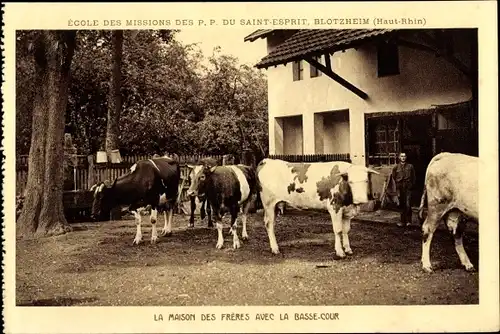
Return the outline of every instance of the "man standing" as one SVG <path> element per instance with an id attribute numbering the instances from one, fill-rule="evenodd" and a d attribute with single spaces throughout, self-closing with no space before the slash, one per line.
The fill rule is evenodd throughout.
<path id="1" fill-rule="evenodd" d="M 410 225 L 412 221 L 411 198 L 411 193 L 415 184 L 415 173 L 413 165 L 406 161 L 407 157 L 405 152 L 401 152 L 399 156 L 399 163 L 393 168 L 392 173 L 393 178 L 396 184 L 396 188 L 398 195 L 399 203 L 399 207 L 401 211 L 401 221 L 396 225 L 401 226 L 406 226 Z"/>

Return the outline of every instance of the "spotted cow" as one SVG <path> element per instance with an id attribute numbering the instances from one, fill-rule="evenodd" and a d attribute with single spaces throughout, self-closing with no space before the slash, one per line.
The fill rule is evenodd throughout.
<path id="1" fill-rule="evenodd" d="M 466 219 L 461 219 L 465 216 L 478 221 L 478 170 L 480 162 L 478 158 L 462 154 L 445 152 L 437 155 L 430 161 L 426 171 L 425 182 L 418 215 L 422 222 L 425 205 L 427 208 L 427 216 L 422 225 L 422 254 L 421 259 L 423 271 L 432 272 L 432 267 L 430 259 L 430 248 L 433 235 L 439 223 L 443 220 L 454 237 L 456 251 L 462 264 L 467 271 L 474 271 L 474 266 L 470 261 L 463 246 L 463 235 Z"/>
<path id="2" fill-rule="evenodd" d="M 164 212 L 165 223 L 161 235 L 171 235 L 172 230 L 171 227 L 173 212 L 178 199 L 178 191 L 180 176 L 180 168 L 178 162 L 174 159 L 165 156 L 146 160 L 140 160 L 131 167 L 128 173 L 115 179 L 111 187 L 103 182 L 93 186 L 91 190 L 94 191 L 94 198 L 92 206 L 92 216 L 94 220 L 106 220 L 110 218 L 110 213 L 113 208 L 121 206 L 128 206 L 128 210 L 135 215 L 137 227 L 136 235 L 132 244 L 139 244 L 142 240 L 141 222 L 142 218 L 140 211 L 147 206 L 151 206 L 151 212 L 150 219 L 152 226 L 151 243 L 156 243 L 158 236 L 156 226 L 158 209 Z"/>
<path id="3" fill-rule="evenodd" d="M 276 159 L 263 159 L 257 167 L 258 189 L 260 193 L 260 197 L 264 210 L 264 221 L 268 235 L 272 253 L 276 254 L 280 253 L 275 234 L 274 227 L 276 212 L 276 206 L 284 202 L 288 205 L 300 209 L 308 209 L 327 210 L 331 217 L 335 239 L 335 249 L 337 257 L 344 258 L 346 254 L 352 254 L 348 236 L 351 219 L 356 216 L 359 211 L 359 204 L 368 202 L 368 173 L 380 174 L 366 167 L 345 162 L 291 163 Z"/>
<path id="4" fill-rule="evenodd" d="M 216 246 L 217 249 L 222 248 L 224 243 L 223 232 L 222 216 L 227 210 L 231 216 L 231 232 L 233 236 L 233 248 L 240 248 L 240 241 L 237 232 L 237 219 L 238 213 L 242 208 L 242 213 L 241 218 L 243 227 L 242 232 L 242 240 L 248 239 L 248 235 L 246 226 L 247 220 L 247 214 L 253 198 L 256 193 L 256 181 L 254 168 L 240 164 L 238 165 L 212 166 L 208 165 L 203 166 L 195 175 L 188 191 L 188 196 L 197 196 L 202 199 L 206 197 L 207 203 L 211 207 L 215 220 L 218 233 L 218 238 Z"/>

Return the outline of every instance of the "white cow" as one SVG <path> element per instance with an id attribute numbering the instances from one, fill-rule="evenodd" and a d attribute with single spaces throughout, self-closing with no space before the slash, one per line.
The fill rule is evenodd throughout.
<path id="1" fill-rule="evenodd" d="M 423 220 L 423 209 L 427 201 L 427 216 L 422 226 L 423 237 L 422 242 L 422 253 L 421 260 L 424 271 L 432 272 L 432 266 L 430 260 L 430 248 L 433 235 L 440 221 L 446 221 L 447 227 L 454 237 L 456 251 L 462 264 L 467 271 L 473 271 L 474 267 L 468 257 L 463 246 L 463 239 L 464 221 L 460 219 L 463 214 L 478 221 L 478 178 L 479 158 L 462 154 L 445 152 L 437 155 L 431 160 L 427 168 L 424 189 L 419 209 L 419 218 Z"/>
<path id="2" fill-rule="evenodd" d="M 261 200 L 264 210 L 264 221 L 268 235 L 272 252 L 278 255 L 279 249 L 274 232 L 275 214 L 275 208 L 278 203 L 285 202 L 292 207 L 303 209 L 314 209 L 327 210 L 331 216 L 335 240 L 335 247 L 336 255 L 343 259 L 348 254 L 352 254 L 348 236 L 351 219 L 356 216 L 359 211 L 359 204 L 368 202 L 368 173 L 379 173 L 363 166 L 340 161 L 336 162 L 304 163 L 290 163 L 282 160 L 272 159 L 264 159 L 257 167 L 257 175 Z"/>

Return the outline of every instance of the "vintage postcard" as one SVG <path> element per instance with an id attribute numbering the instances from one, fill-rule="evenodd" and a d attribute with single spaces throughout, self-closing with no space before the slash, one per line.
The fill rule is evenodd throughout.
<path id="1" fill-rule="evenodd" d="M 493 1 L 391 2 L 358 2 L 28 3 L 6 3 L 3 7 L 3 185 L 3 316 L 5 333 L 59 333 L 448 332 L 499 331 L 498 119 L 497 3 Z"/>

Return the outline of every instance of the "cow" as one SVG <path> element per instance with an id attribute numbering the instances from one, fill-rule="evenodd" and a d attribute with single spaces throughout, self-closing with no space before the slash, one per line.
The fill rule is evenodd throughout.
<path id="1" fill-rule="evenodd" d="M 174 159 L 165 156 L 163 157 L 137 161 L 130 169 L 128 173 L 115 179 L 111 186 L 101 183 L 94 186 L 94 198 L 92 206 L 92 218 L 95 220 L 102 220 L 109 219 L 110 213 L 113 208 L 120 206 L 128 206 L 128 211 L 132 213 L 135 217 L 137 229 L 133 244 L 138 244 L 142 241 L 141 218 L 140 210 L 148 206 L 151 207 L 150 221 L 152 225 L 151 243 L 156 243 L 158 238 L 156 226 L 158 209 L 163 211 L 165 220 L 164 227 L 161 233 L 162 236 L 169 236 L 172 232 L 171 226 L 173 215 L 173 211 L 178 200 L 178 192 L 180 177 L 180 168 L 178 162 Z"/>
<path id="2" fill-rule="evenodd" d="M 359 211 L 359 205 L 368 202 L 369 181 L 368 173 L 380 174 L 378 172 L 364 166 L 341 161 L 309 163 L 292 163 L 277 159 L 264 159 L 258 164 L 256 172 L 260 197 L 264 210 L 264 222 L 268 236 L 272 253 L 279 255 L 280 251 L 275 235 L 274 226 L 277 206 L 284 202 L 289 206 L 299 209 L 306 209 L 327 210 L 331 217 L 335 240 L 335 254 L 340 258 L 353 254 L 349 241 L 348 234 L 350 230 L 351 219 L 356 216 Z M 341 235 L 343 243 L 341 245 Z"/>
<path id="3" fill-rule="evenodd" d="M 199 199 L 200 203 L 200 218 L 203 220 L 207 215 L 208 223 L 209 228 L 213 227 L 213 224 L 211 214 L 211 208 L 209 204 L 205 198 Z M 196 196 L 190 196 L 190 206 L 191 210 L 190 214 L 189 227 L 194 227 L 194 213 L 196 209 Z M 190 169 L 189 179 L 191 185 L 195 177 L 201 170 L 204 167 L 201 165 L 195 165 L 197 166 L 187 165 Z"/>
<path id="4" fill-rule="evenodd" d="M 196 196 L 207 199 L 207 204 L 211 207 L 215 220 L 218 233 L 216 248 L 220 250 L 223 246 L 224 240 L 222 232 L 223 228 L 222 220 L 222 216 L 227 210 L 231 216 L 231 226 L 230 230 L 233 236 L 233 249 L 240 248 L 240 241 L 237 232 L 237 219 L 238 213 L 242 208 L 242 213 L 241 218 L 243 227 L 242 232 L 242 239 L 247 241 L 248 237 L 246 225 L 247 221 L 247 215 L 253 198 L 256 194 L 256 180 L 254 168 L 242 164 L 234 165 L 216 166 L 204 165 L 194 177 L 192 182 L 188 191 L 188 195 L 192 197 Z"/>
<path id="5" fill-rule="evenodd" d="M 200 171 L 203 166 L 207 166 L 209 167 L 216 166 L 218 163 L 216 159 L 209 157 L 199 159 L 197 166 L 188 164 L 187 166 L 190 170 L 188 178 L 191 185 L 195 177 Z M 209 228 L 213 227 L 213 223 L 211 217 L 211 208 L 206 199 L 197 197 L 200 202 L 200 216 L 202 220 L 204 219 L 207 214 L 208 226 Z M 190 196 L 190 205 L 191 209 L 190 216 L 189 227 L 194 227 L 194 213 L 196 209 L 196 200 L 197 196 Z"/>
<path id="6" fill-rule="evenodd" d="M 418 217 L 422 223 L 422 248 L 421 261 L 423 270 L 429 273 L 433 271 L 430 259 L 430 248 L 433 235 L 439 223 L 444 220 L 448 229 L 454 238 L 455 249 L 462 264 L 467 271 L 473 271 L 474 267 L 467 255 L 463 246 L 463 237 L 465 222 L 464 216 L 478 221 L 478 188 L 479 158 L 463 154 L 443 152 L 433 157 L 427 167 L 423 192 L 418 212 Z M 427 217 L 423 220 L 423 211 L 427 204 Z"/>

